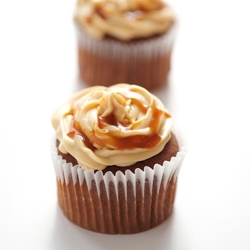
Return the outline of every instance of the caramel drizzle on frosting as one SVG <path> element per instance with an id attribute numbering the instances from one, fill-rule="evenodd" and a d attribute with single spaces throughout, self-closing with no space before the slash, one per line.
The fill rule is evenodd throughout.
<path id="1" fill-rule="evenodd" d="M 86 32 L 91 36 L 99 39 L 103 38 L 107 35 L 112 36 L 121 40 L 130 40 L 138 38 L 147 37 L 158 34 L 161 34 L 168 30 L 173 24 L 175 20 L 175 16 L 170 6 L 163 0 L 78 0 L 76 6 L 74 18 L 75 22 Z"/>
<path id="2" fill-rule="evenodd" d="M 65 154 L 69 153 L 74 157 L 82 168 L 89 169 L 103 169 L 108 165 L 128 166 L 138 161 L 142 161 L 155 155 L 162 151 L 171 136 L 172 117 L 164 107 L 161 101 L 155 96 L 151 94 L 145 89 L 140 86 L 125 84 L 118 84 L 108 87 L 96 86 L 84 89 L 74 95 L 57 109 L 52 116 L 52 124 L 56 132 L 57 139 L 59 140 L 59 150 Z"/>
<path id="3" fill-rule="evenodd" d="M 157 145 L 161 139 L 157 132 L 157 129 L 159 125 L 159 118 L 163 111 L 166 118 L 170 118 L 172 116 L 164 111 L 157 108 L 154 101 L 152 107 L 153 111 L 153 116 L 149 126 L 151 131 L 151 135 L 138 135 L 130 136 L 123 138 L 116 136 L 112 135 L 112 132 L 104 128 L 108 125 L 112 125 L 117 127 L 121 130 L 126 131 L 133 129 L 133 127 L 138 126 L 138 124 L 125 124 L 118 122 L 114 114 L 112 112 L 109 116 L 103 117 L 98 115 L 98 127 L 101 129 L 95 132 L 99 135 L 97 136 L 93 133 L 89 139 L 82 130 L 80 124 L 73 117 L 70 130 L 67 134 L 71 139 L 76 135 L 80 137 L 84 143 L 87 148 L 94 150 L 97 148 L 93 145 L 98 145 L 101 147 L 105 147 L 105 145 L 110 145 L 114 148 L 119 149 L 147 148 L 151 148 Z M 149 108 L 145 106 L 136 99 L 132 99 L 132 102 L 135 102 L 143 113 L 145 114 Z M 74 111 L 73 109 L 67 114 L 74 116 Z M 104 139 L 100 139 L 104 133 L 108 138 Z"/>

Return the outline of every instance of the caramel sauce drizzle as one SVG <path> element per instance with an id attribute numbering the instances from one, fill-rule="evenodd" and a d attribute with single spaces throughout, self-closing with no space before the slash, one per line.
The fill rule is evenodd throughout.
<path id="1" fill-rule="evenodd" d="M 106 17 L 103 10 L 101 6 L 96 6 L 94 10 L 95 14 L 99 15 L 102 19 L 106 19 Z"/>
<path id="2" fill-rule="evenodd" d="M 72 139 L 76 134 L 81 138 L 87 148 L 94 150 L 97 148 L 94 145 L 98 144 L 101 147 L 106 147 L 110 145 L 117 149 L 122 149 L 145 148 L 151 148 L 157 145 L 161 139 L 157 132 L 160 117 L 164 112 L 165 118 L 169 118 L 172 116 L 164 111 L 157 108 L 155 101 L 151 107 L 153 116 L 150 122 L 149 126 L 152 132 L 151 135 L 140 135 L 130 136 L 122 138 L 112 135 L 112 132 L 104 128 L 110 124 L 119 128 L 123 131 L 127 131 L 131 129 L 131 124 L 123 124 L 118 121 L 113 113 L 105 117 L 98 116 L 98 124 L 99 130 L 92 133 L 89 138 L 84 134 L 80 126 L 79 122 L 73 118 L 70 130 L 67 134 Z M 139 100 L 135 99 L 131 99 L 132 103 L 135 103 L 142 113 L 143 112 L 145 114 L 149 108 L 148 106 L 141 104 Z M 67 114 L 74 116 L 74 110 L 72 110 Z"/>
<path id="3" fill-rule="evenodd" d="M 77 135 L 81 138 L 85 145 L 87 147 L 92 150 L 95 150 L 96 149 L 89 139 L 83 132 L 80 126 L 79 122 L 78 122 L 74 120 L 71 125 L 71 129 L 70 130 L 67 134 L 70 138 L 72 138 L 76 135 Z"/>

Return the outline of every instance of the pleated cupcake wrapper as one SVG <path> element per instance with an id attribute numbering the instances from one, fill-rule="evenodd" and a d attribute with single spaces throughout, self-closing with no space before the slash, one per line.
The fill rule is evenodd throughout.
<path id="1" fill-rule="evenodd" d="M 169 31 L 162 35 L 150 38 L 142 39 L 133 41 L 132 43 L 128 42 L 123 42 L 118 40 L 108 39 L 96 39 L 85 34 L 79 26 L 80 25 L 76 25 L 77 38 L 79 46 L 81 46 L 86 50 L 90 50 L 88 51 L 94 52 L 100 55 L 107 55 L 112 58 L 122 57 L 123 58 L 135 58 L 139 55 L 147 56 L 149 57 L 158 55 L 159 53 L 171 51 L 172 47 L 176 34 L 176 23 L 169 30 Z"/>
<path id="2" fill-rule="evenodd" d="M 87 186 L 90 191 L 92 185 L 93 179 L 96 184 L 98 195 L 100 195 L 100 183 L 103 179 L 106 189 L 108 190 L 110 182 L 113 182 L 116 192 L 117 197 L 118 195 L 118 183 L 121 182 L 126 186 L 126 184 L 129 180 L 133 185 L 135 195 L 135 184 L 138 179 L 143 187 L 146 179 L 147 179 L 150 185 L 151 190 L 154 176 L 156 176 L 158 180 L 164 180 L 164 186 L 166 186 L 169 180 L 174 176 L 175 178 L 178 176 L 181 166 L 186 154 L 187 149 L 187 145 L 185 141 L 177 131 L 174 131 L 178 141 L 180 150 L 175 157 L 172 157 L 170 161 L 166 161 L 161 165 L 156 163 L 153 169 L 145 165 L 144 171 L 140 169 L 136 169 L 134 174 L 131 170 L 126 170 L 124 175 L 121 171 L 117 171 L 115 175 L 111 172 L 103 173 L 102 171 L 86 170 L 82 169 L 79 165 L 74 165 L 71 163 L 67 163 L 62 157 L 57 154 L 57 149 L 55 145 L 55 138 L 52 139 L 51 146 L 51 153 L 56 175 L 58 180 L 60 180 L 63 185 L 64 181 L 68 186 L 69 181 L 69 177 L 72 177 L 73 182 L 74 186 L 79 180 L 80 185 L 82 185 L 83 181 L 86 180 Z M 157 190 L 159 191 L 160 186 L 161 182 L 158 182 Z M 125 188 L 125 194 L 127 197 L 127 191 Z"/>
<path id="3" fill-rule="evenodd" d="M 181 166 L 186 154 L 187 148 L 186 143 L 176 131 L 173 131 L 177 138 L 180 150 L 170 161 L 167 161 L 162 165 L 156 163 L 153 169 L 145 165 L 144 171 L 136 168 L 135 173 L 129 170 L 125 171 L 125 174 L 118 170 L 115 175 L 111 172 L 107 172 L 103 175 L 102 171 L 84 170 L 77 165 L 73 166 L 71 163 L 67 163 L 57 154 L 57 150 L 54 137 L 51 142 L 52 154 L 57 180 L 57 187 L 59 203 L 66 217 L 75 224 L 85 229 L 101 233 L 112 234 L 127 234 L 143 232 L 158 225 L 167 219 L 171 213 L 175 197 L 177 179 Z"/>
<path id="4" fill-rule="evenodd" d="M 171 67 L 171 55 L 176 31 L 175 24 L 167 33 L 150 38 L 142 39 L 130 42 L 124 42 L 110 38 L 98 39 L 93 38 L 87 35 L 77 26 L 78 59 L 79 80 L 89 86 L 93 86 L 97 85 L 108 86 L 119 83 L 125 83 L 136 84 L 148 89 L 148 90 L 159 87 L 167 83 L 169 74 Z"/>

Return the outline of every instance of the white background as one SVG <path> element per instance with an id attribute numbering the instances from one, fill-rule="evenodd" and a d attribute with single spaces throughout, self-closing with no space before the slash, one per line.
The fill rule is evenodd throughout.
<path id="1" fill-rule="evenodd" d="M 57 202 L 54 170 L 50 159 L 49 144 L 52 132 L 50 117 L 55 108 L 67 97 L 79 88 L 77 81 L 76 42 L 72 17 L 74 1 L 45 0 L 41 1 L 28 0 L 16 1 L 0 0 L 0 250 L 20 249 L 31 250 L 97 249 L 190 250 L 245 250 L 250 249 L 250 125 L 249 117 L 250 99 L 250 27 L 249 0 L 188 0 L 171 0 L 179 16 L 180 24 L 173 55 L 173 63 L 170 86 L 163 91 L 155 92 L 164 102 L 187 137 L 189 146 L 188 153 L 180 172 L 178 189 L 174 212 L 169 220 L 156 228 L 146 232 L 134 235 L 102 235 L 84 230 L 74 225 L 63 216 Z"/>

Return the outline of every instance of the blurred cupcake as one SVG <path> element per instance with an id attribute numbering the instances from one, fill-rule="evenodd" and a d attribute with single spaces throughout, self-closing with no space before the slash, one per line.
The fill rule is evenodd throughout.
<path id="1" fill-rule="evenodd" d="M 121 82 L 126 82 L 139 85 L 148 89 L 159 87 L 167 83 L 171 64 L 171 53 L 173 46 L 175 34 L 176 18 L 172 8 L 163 0 L 78 0 L 76 5 L 74 17 L 77 32 L 79 76 L 82 82 L 90 86 L 96 85 L 109 86 Z"/>
<path id="2" fill-rule="evenodd" d="M 57 178 L 57 187 L 59 204 L 66 217 L 72 222 L 85 229 L 101 233 L 112 234 L 129 234 L 141 232 L 154 227 L 166 220 L 171 214 L 175 196 L 178 174 L 186 152 L 186 147 L 178 132 L 172 128 L 172 118 L 159 99 L 143 88 L 136 85 L 124 84 L 117 84 L 110 87 L 96 86 L 87 88 L 75 94 L 55 111 L 52 116 L 52 124 L 56 135 L 52 142 L 52 157 Z"/>

